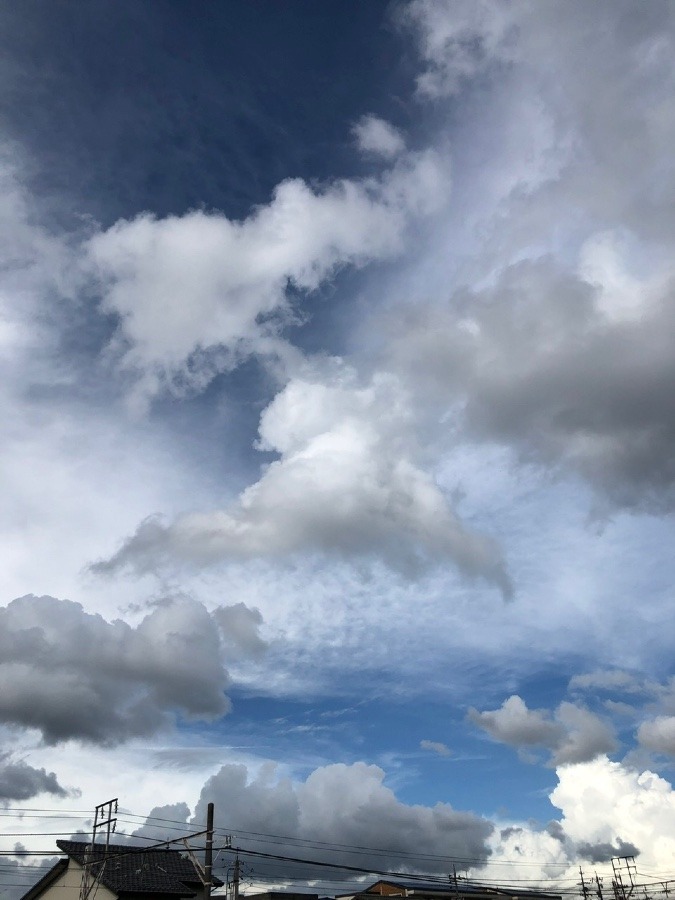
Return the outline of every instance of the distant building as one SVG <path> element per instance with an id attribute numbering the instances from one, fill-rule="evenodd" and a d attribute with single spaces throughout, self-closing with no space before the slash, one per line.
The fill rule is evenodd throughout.
<path id="1" fill-rule="evenodd" d="M 105 855 L 103 847 L 97 847 L 89 857 L 90 880 L 99 882 L 90 894 L 98 900 L 157 900 L 161 897 L 170 900 L 203 900 L 204 888 L 197 869 L 192 861 L 174 849 L 151 849 L 127 845 L 110 845 Z M 87 842 L 57 840 L 57 845 L 67 856 L 59 860 L 20 900 L 79 900 Z M 223 882 L 214 877 L 213 886 L 222 886 Z"/>
<path id="2" fill-rule="evenodd" d="M 286 890 L 269 890 L 264 892 L 240 894 L 240 900 L 319 900 L 320 895 L 313 893 L 309 893 Z M 322 900 L 328 900 L 322 896 Z"/>
<path id="3" fill-rule="evenodd" d="M 401 880 L 380 880 L 359 892 L 337 895 L 336 900 L 374 900 L 374 896 L 415 898 L 415 900 L 474 900 L 562 900 L 562 896 L 556 893 L 516 888 L 497 888 L 458 878 L 445 883 Z"/>

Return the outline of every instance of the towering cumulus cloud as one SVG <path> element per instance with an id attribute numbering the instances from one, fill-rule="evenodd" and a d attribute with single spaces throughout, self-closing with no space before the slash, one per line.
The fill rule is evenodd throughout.
<path id="1" fill-rule="evenodd" d="M 368 383 L 361 385 L 354 371 L 336 362 L 328 373 L 319 371 L 291 380 L 261 415 L 259 448 L 276 452 L 281 458 L 269 465 L 259 481 L 245 490 L 230 510 L 184 516 L 168 527 L 155 520 L 146 521 L 114 557 L 95 566 L 97 572 L 111 572 L 126 564 L 141 570 L 172 559 L 203 563 L 223 559 L 248 559 L 258 557 L 281 557 L 308 551 L 349 558 L 377 557 L 402 573 L 413 574 L 420 566 L 451 561 L 467 574 L 493 580 L 508 596 L 510 586 L 499 551 L 492 542 L 464 527 L 431 477 L 414 461 L 418 454 L 411 426 L 413 415 L 407 394 L 397 378 L 378 374 Z"/>
<path id="2" fill-rule="evenodd" d="M 424 868 L 443 871 L 447 856 L 478 862 L 488 856 L 486 841 L 494 829 L 489 821 L 471 813 L 457 811 L 443 802 L 433 806 L 409 805 L 398 800 L 390 789 L 383 784 L 384 772 L 377 766 L 358 763 L 353 765 L 335 764 L 315 769 L 299 784 L 278 776 L 272 767 L 251 778 L 245 766 L 225 766 L 206 783 L 195 813 L 196 821 L 204 815 L 206 802 L 213 799 L 229 822 L 233 815 L 246 832 L 286 835 L 290 843 L 278 845 L 274 852 L 283 855 L 321 860 L 322 854 L 305 848 L 299 853 L 298 842 L 320 842 L 342 849 L 331 854 L 331 863 L 398 870 L 401 852 L 414 859 L 416 852 L 424 857 Z M 289 877 L 322 876 L 320 870 L 297 865 L 287 871 Z M 375 832 L 380 851 L 369 856 Z"/>

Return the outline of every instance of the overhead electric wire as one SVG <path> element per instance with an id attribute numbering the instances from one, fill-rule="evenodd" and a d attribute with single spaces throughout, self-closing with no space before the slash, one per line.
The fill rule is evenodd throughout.
<path id="1" fill-rule="evenodd" d="M 448 884 L 447 879 L 439 875 L 433 876 L 420 875 L 419 873 L 382 871 L 370 867 L 366 868 L 332 862 L 311 860 L 264 853 L 260 851 L 253 851 L 238 847 L 229 848 L 234 852 L 257 857 L 279 861 L 290 862 L 310 867 L 329 868 L 345 871 L 358 872 L 362 874 L 378 875 L 389 878 L 401 878 L 413 880 L 422 878 L 426 881 L 441 884 Z"/>
<path id="2" fill-rule="evenodd" d="M 393 855 L 404 858 L 483 865 L 486 861 L 486 857 L 464 857 L 399 850 L 393 851 L 389 849 L 322 841 L 294 836 L 242 830 L 234 827 L 224 826 L 216 828 L 214 833 L 226 837 L 233 834 L 241 838 L 254 838 L 256 843 L 266 843 L 276 845 L 293 845 L 332 852 L 341 852 L 348 851 L 366 854 Z M 158 822 L 177 827 L 166 830 L 184 831 L 193 834 L 193 829 L 201 827 L 196 823 L 188 823 L 166 817 L 143 815 L 124 810 L 123 814 L 118 816 L 118 820 L 130 825 L 140 824 L 129 819 L 139 819 L 141 825 Z M 542 866 L 542 863 L 503 858 L 499 860 L 490 860 L 490 865 Z M 568 868 L 570 863 L 555 863 L 547 861 L 544 865 L 562 868 Z M 149 839 L 142 835 L 134 835 L 139 839 Z M 43 810 L 50 813 L 54 810 Z M 75 809 L 68 813 L 76 813 Z"/>
<path id="3" fill-rule="evenodd" d="M 224 836 L 235 834 L 239 837 L 252 837 L 259 843 L 290 845 L 296 844 L 310 848 L 325 849 L 335 852 L 347 851 L 388 855 L 418 859 L 481 864 L 485 864 L 485 857 L 464 857 L 399 850 L 393 851 L 389 849 L 321 841 L 314 839 L 260 832 L 247 831 L 227 826 L 219 826 L 214 833 Z M 163 817 L 147 816 L 125 812 L 125 815 L 141 819 L 145 822 L 165 822 L 181 826 L 186 829 L 197 827 L 179 821 Z M 514 865 L 519 866 L 524 865 L 541 866 L 539 862 L 524 862 L 519 859 L 501 859 L 489 862 L 495 864 Z M 567 868 L 570 863 L 554 863 L 546 861 L 546 865 Z"/>
<path id="4" fill-rule="evenodd" d="M 447 878 L 439 875 L 422 875 L 418 872 L 403 872 L 377 869 L 373 867 L 355 866 L 346 863 L 330 862 L 323 860 L 315 860 L 261 852 L 240 847 L 228 846 L 222 849 L 246 856 L 253 856 L 259 859 L 272 860 L 277 863 L 281 862 L 304 866 L 310 869 L 323 868 L 347 872 L 354 872 L 364 876 L 371 875 L 377 875 L 381 877 L 417 880 L 421 878 L 428 882 L 437 883 L 440 887 L 448 884 Z M 143 853 L 150 849 L 164 847 L 170 843 L 178 843 L 181 839 L 175 839 L 171 841 L 159 841 L 150 847 L 126 849 L 109 854 L 109 858 L 118 858 Z M 218 869 L 223 869 L 227 867 L 223 865 Z M 527 879 L 530 883 L 533 879 Z"/>
<path id="5" fill-rule="evenodd" d="M 53 807 L 29 806 L 3 806 L 3 810 L 6 812 L 22 813 L 31 812 L 43 813 L 48 812 L 65 812 L 66 815 L 71 815 L 79 813 L 93 819 L 90 809 L 70 809 L 66 810 L 56 809 Z"/>
<path id="6" fill-rule="evenodd" d="M 328 842 L 314 839 L 237 829 L 218 828 L 214 834 L 229 838 L 232 833 L 241 840 L 249 840 L 255 844 L 272 844 L 330 853 L 395 857 L 420 862 L 460 862 L 469 868 L 474 867 L 508 865 L 568 869 L 573 863 L 536 862 L 502 858 L 498 860 L 487 857 L 461 857 Z M 243 847 L 225 846 L 219 849 L 285 865 L 286 871 L 289 865 L 356 873 L 362 876 L 379 875 L 383 877 L 421 880 L 441 886 L 449 884 L 446 876 L 437 874 L 429 875 L 418 872 L 391 872 L 369 866 L 277 854 Z M 200 837 L 204 833 L 194 834 L 195 824 L 160 816 L 142 815 L 126 810 L 117 820 L 127 825 L 140 827 L 160 822 L 162 830 L 184 833 L 185 837 Z M 0 816 L 20 818 L 78 819 L 80 811 L 33 808 L 16 808 L 6 807 Z M 125 839 L 155 841 L 154 845 L 135 850 L 131 847 L 120 855 L 126 855 L 181 842 L 181 837 L 158 841 L 156 836 L 123 834 Z M 19 858 L 53 857 L 59 855 L 59 850 L 0 850 L 0 856 Z M 61 832 L 5 832 L 3 836 L 23 838 L 59 836 L 72 837 L 73 831 Z M 276 875 L 260 872 L 255 874 L 258 880 L 288 880 L 288 872 L 279 871 Z M 653 886 L 674 881 L 673 877 L 639 872 L 640 877 L 654 879 Z M 542 878 L 509 878 L 513 885 L 542 884 Z M 567 892 L 566 882 L 576 882 L 576 878 L 551 879 L 557 886 L 556 893 Z M 505 886 L 504 879 L 485 877 L 474 880 L 478 883 Z M 345 885 L 345 879 L 329 879 L 333 883 Z M 226 868 L 225 864 L 218 866 L 219 871 Z M 18 876 L 19 872 L 12 868 L 12 874 Z M 473 879 L 461 879 L 471 883 Z M 40 867 L 30 866 L 38 871 Z"/>

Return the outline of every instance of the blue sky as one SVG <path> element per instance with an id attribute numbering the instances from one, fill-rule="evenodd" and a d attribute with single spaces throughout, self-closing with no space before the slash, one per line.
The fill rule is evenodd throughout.
<path id="1" fill-rule="evenodd" d="M 432 874 L 455 865 L 477 879 L 563 886 L 630 846 L 646 880 L 675 871 L 675 706 L 673 661 L 674 325 L 673 9 L 669 3 L 491 0 L 222 2 L 141 4 L 95 0 L 82 9 L 68 2 L 3 4 L 0 91 L 0 389 L 3 404 L 0 683 L 0 801 L 12 811 L 56 808 L 77 817 L 115 793 L 143 837 L 162 832 L 154 814 L 193 828 L 212 799 L 222 828 L 277 835 L 290 855 L 318 839 L 348 862 Z M 21 827 L 31 848 L 52 849 L 51 827 L 6 816 L 6 850 Z M 267 873 L 281 883 L 308 875 L 297 869 Z M 364 860 L 353 847 L 382 851 Z"/>

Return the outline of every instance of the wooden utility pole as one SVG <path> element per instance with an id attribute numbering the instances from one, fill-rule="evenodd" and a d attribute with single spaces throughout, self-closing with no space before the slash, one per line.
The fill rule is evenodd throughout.
<path id="1" fill-rule="evenodd" d="M 594 874 L 594 878 L 596 885 L 596 893 L 598 900 L 603 900 L 602 885 L 603 887 L 603 879 L 597 875 L 597 870 Z"/>
<path id="2" fill-rule="evenodd" d="M 204 879 L 204 900 L 210 900 L 212 887 L 213 836 L 214 818 L 214 805 L 211 801 L 207 807 L 207 822 L 205 852 Z"/>
<path id="3" fill-rule="evenodd" d="M 589 894 L 589 890 L 588 886 L 585 881 L 583 871 L 580 865 L 579 869 L 580 875 L 581 882 L 580 880 L 580 886 L 582 895 L 584 900 L 588 900 Z"/>

